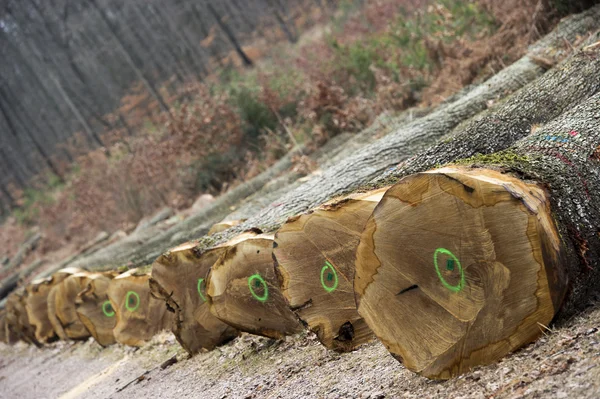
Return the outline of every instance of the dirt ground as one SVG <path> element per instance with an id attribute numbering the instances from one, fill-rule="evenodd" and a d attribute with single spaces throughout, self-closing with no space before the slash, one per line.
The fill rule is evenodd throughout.
<path id="1" fill-rule="evenodd" d="M 444 382 L 430 381 L 407 370 L 388 353 L 381 343 L 373 342 L 352 353 L 338 354 L 322 347 L 312 334 L 303 333 L 281 342 L 254 336 L 245 335 L 214 351 L 200 354 L 189 359 L 170 333 L 162 333 L 142 348 L 136 349 L 117 345 L 104 349 L 91 340 L 84 342 L 59 342 L 41 349 L 21 344 L 11 347 L 0 343 L 0 398 L 314 398 L 546 398 L 600 398 L 600 303 L 585 313 L 552 329 L 544 328 L 545 334 L 541 339 L 493 365 L 476 369 L 460 377 Z M 175 356 L 178 362 L 163 369 L 160 364 Z"/>

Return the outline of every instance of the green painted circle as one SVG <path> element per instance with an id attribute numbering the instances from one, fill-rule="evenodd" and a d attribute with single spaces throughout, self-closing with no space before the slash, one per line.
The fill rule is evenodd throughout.
<path id="1" fill-rule="evenodd" d="M 436 272 L 443 286 L 450 290 L 454 292 L 458 292 L 464 288 L 465 282 L 465 277 L 463 269 L 461 264 L 457 257 L 450 251 L 444 248 L 437 248 L 434 253 L 434 264 Z M 437 260 L 439 254 L 445 254 L 451 257 L 457 265 L 460 276 L 459 284 L 455 285 L 449 284 L 442 275 L 438 265 L 438 258 Z"/>
<path id="2" fill-rule="evenodd" d="M 102 306 L 102 310 L 105 316 L 108 317 L 113 317 L 115 314 L 115 312 L 109 300 L 107 300 L 103 302 Z"/>
<path id="3" fill-rule="evenodd" d="M 268 287 L 266 281 L 259 275 L 261 274 L 254 274 L 248 278 L 248 285 L 250 292 L 255 299 L 262 302 L 266 301 L 268 298 Z M 257 282 L 257 286 L 258 288 L 261 284 L 264 288 L 264 294 L 261 296 L 257 295 L 254 290 L 252 283 L 255 279 Z"/>
<path id="4" fill-rule="evenodd" d="M 207 300 L 203 293 L 202 292 L 201 286 L 202 284 L 205 280 L 204 278 L 199 278 L 197 284 L 197 290 L 200 297 L 205 303 Z"/>
<path id="5" fill-rule="evenodd" d="M 337 273 L 332 264 L 328 261 L 326 261 L 325 264 L 321 270 L 320 276 L 320 280 L 323 287 L 325 291 L 329 293 L 335 291 L 338 285 L 338 278 Z M 328 274 L 328 281 L 331 281 L 333 278 L 333 285 L 330 286 L 326 284 L 324 276 L 327 269 L 331 270 L 332 273 Z"/>
<path id="6" fill-rule="evenodd" d="M 140 296 L 134 291 L 128 291 L 126 295 L 125 302 L 125 306 L 128 311 L 133 312 L 137 310 L 139 308 L 140 304 Z M 135 304 L 130 304 L 132 298 L 135 298 Z"/>

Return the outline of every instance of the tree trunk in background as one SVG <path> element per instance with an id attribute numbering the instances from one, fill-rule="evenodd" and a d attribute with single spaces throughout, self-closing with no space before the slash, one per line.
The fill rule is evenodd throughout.
<path id="1" fill-rule="evenodd" d="M 231 30 L 222 20 L 215 9 L 210 3 L 206 3 L 206 6 L 215 19 L 220 28 L 221 28 L 227 37 L 237 53 L 243 62 L 245 66 L 252 66 L 253 63 L 243 50 L 240 44 Z"/>
<path id="2" fill-rule="evenodd" d="M 170 114 L 169 108 L 162 97 L 157 91 L 153 85 L 144 75 L 131 56 L 124 43 L 117 34 L 116 28 L 109 20 L 105 14 L 105 11 L 99 7 L 96 0 L 89 0 L 89 3 L 95 8 L 102 19 L 109 29 L 108 29 L 125 59 L 140 80 L 146 87 L 151 95 L 158 103 L 162 111 Z"/>

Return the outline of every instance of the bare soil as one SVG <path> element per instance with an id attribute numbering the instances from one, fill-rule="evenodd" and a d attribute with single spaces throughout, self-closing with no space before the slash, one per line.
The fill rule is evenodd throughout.
<path id="1" fill-rule="evenodd" d="M 289 338 L 284 342 L 245 335 L 220 348 L 189 359 L 170 333 L 162 333 L 145 346 L 137 349 L 117 345 L 103 349 L 91 340 L 84 342 L 59 342 L 42 349 L 19 344 L 12 347 L 0 344 L 0 398 L 312 398 L 591 398 L 600 398 L 600 303 L 585 313 L 554 328 L 543 327 L 544 337 L 493 365 L 476 369 L 462 376 L 446 381 L 432 381 L 412 373 L 391 357 L 380 342 L 372 342 L 351 353 L 339 354 L 323 348 L 311 333 L 305 333 Z M 163 369 L 159 366 L 174 355 L 179 362 Z"/>

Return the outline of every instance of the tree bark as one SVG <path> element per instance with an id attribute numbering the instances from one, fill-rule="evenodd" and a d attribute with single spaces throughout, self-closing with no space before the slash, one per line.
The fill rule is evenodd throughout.
<path id="1" fill-rule="evenodd" d="M 106 16 L 104 11 L 100 8 L 95 0 L 89 0 L 90 4 L 96 9 L 101 18 L 107 26 L 109 31 L 117 44 L 117 46 L 127 62 L 134 71 L 139 79 L 145 86 L 154 99 L 156 100 L 163 112 L 170 114 L 169 108 L 162 97 L 158 92 L 150 81 L 146 78 L 141 70 L 134 61 L 122 40 L 117 34 L 115 28 Z"/>
<path id="2" fill-rule="evenodd" d="M 217 223 L 211 226 L 211 227 L 207 233 L 207 235 L 210 235 L 218 233 L 226 230 L 234 226 L 236 226 L 245 221 L 245 219 L 240 219 L 242 220 L 228 220 Z"/>
<path id="3" fill-rule="evenodd" d="M 216 21 L 219 26 L 223 31 L 229 40 L 238 55 L 243 62 L 245 66 L 251 66 L 254 64 L 247 55 L 246 55 L 237 39 L 231 30 L 222 20 L 215 9 L 210 3 L 206 3 L 206 6 Z"/>

